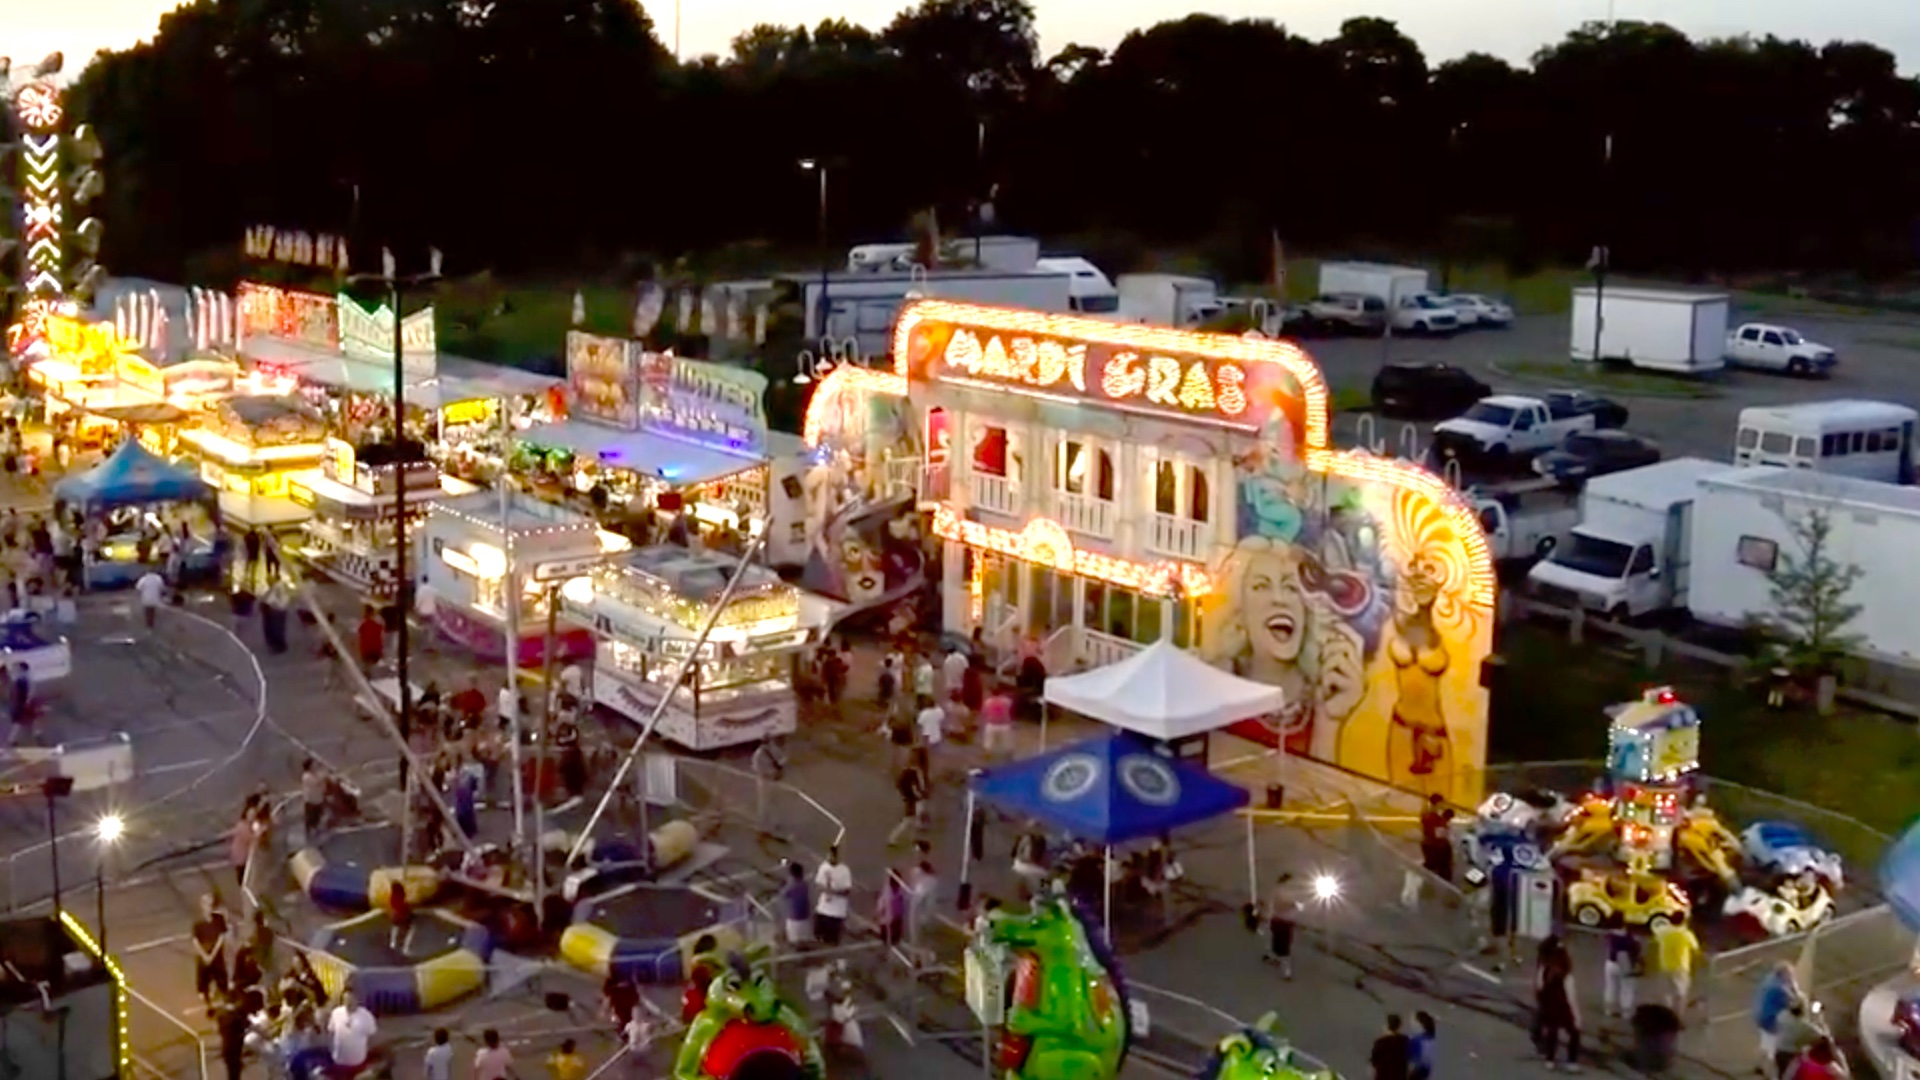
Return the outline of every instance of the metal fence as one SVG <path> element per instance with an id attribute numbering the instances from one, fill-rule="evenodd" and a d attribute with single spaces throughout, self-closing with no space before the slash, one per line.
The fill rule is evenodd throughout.
<path id="1" fill-rule="evenodd" d="M 736 837 L 748 832 L 759 834 L 762 848 L 767 854 L 781 854 L 809 864 L 820 860 L 830 848 L 842 843 L 846 824 L 807 793 L 792 785 L 722 764 L 679 756 L 656 755 L 648 762 L 647 775 L 657 776 L 661 761 L 672 762 L 671 800 L 692 815 L 697 823 L 729 828 Z"/>
<path id="2" fill-rule="evenodd" d="M 129 1041 L 135 1049 L 130 1059 L 137 1075 L 157 1077 L 161 1080 L 180 1080 L 191 1077 L 209 1080 L 210 1049 L 205 1038 L 162 1006 L 129 985 L 126 989 L 126 1022 Z"/>

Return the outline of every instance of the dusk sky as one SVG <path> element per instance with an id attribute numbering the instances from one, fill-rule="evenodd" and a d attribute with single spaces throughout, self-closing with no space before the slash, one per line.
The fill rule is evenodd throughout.
<path id="1" fill-rule="evenodd" d="M 1395 20 L 1436 62 L 1478 49 L 1519 62 L 1581 22 L 1607 18 L 1607 0 L 1255 0 L 1213 0 L 1199 9 L 1226 17 L 1269 17 L 1310 38 L 1330 37 L 1343 19 L 1365 13 Z M 1806 38 L 1819 43 L 1835 38 L 1867 40 L 1894 51 L 1905 73 L 1920 67 L 1920 19 L 1914 16 L 1913 0 L 1832 0 L 1817 4 L 1787 0 L 1616 0 L 1615 16 L 1622 19 L 1658 17 L 1695 37 L 1744 33 Z M 154 34 L 161 13 L 179 4 L 175 0 L 0 0 L 0 53 L 29 64 L 57 48 L 69 53 L 69 73 L 100 47 L 124 47 Z M 809 23 L 834 14 L 881 28 L 906 4 L 901 0 L 682 0 L 680 42 L 684 55 L 725 51 L 732 36 L 756 22 Z M 1197 10 L 1177 0 L 1037 0 L 1043 50 L 1048 53 L 1075 42 L 1110 48 L 1128 31 Z M 664 43 L 674 43 L 674 0 L 656 0 L 648 6 Z"/>

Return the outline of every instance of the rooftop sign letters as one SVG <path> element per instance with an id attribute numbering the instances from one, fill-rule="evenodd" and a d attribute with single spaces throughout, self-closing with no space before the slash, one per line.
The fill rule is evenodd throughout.
<path id="1" fill-rule="evenodd" d="M 348 296 L 342 295 L 337 298 L 340 346 L 349 358 L 391 365 L 394 357 L 394 311 L 384 303 L 370 311 L 362 308 Z M 400 320 L 399 326 L 403 366 L 407 378 L 425 381 L 434 378 L 437 370 L 437 342 L 434 309 L 430 306 Z"/>
<path id="2" fill-rule="evenodd" d="M 318 294 L 287 290 L 251 283 L 242 283 L 238 290 L 243 335 L 280 337 L 324 348 L 333 348 L 339 344 L 339 322 L 335 298 Z"/>
<path id="3" fill-rule="evenodd" d="M 650 428 L 735 452 L 757 454 L 764 452 L 767 426 L 763 403 L 768 380 L 761 373 L 707 361 L 685 359 L 666 354 L 647 354 L 640 365 L 644 422 Z"/>
<path id="4" fill-rule="evenodd" d="M 1304 380 L 1301 370 L 1281 359 L 1295 350 L 1281 342 L 1182 333 L 1094 320 L 921 300 L 904 311 L 896 327 L 895 356 L 900 373 L 912 380 L 942 382 L 1254 430 L 1284 416 L 1296 442 L 1315 427 L 1308 415 L 1316 405 L 1324 419 L 1325 399 L 1308 402 L 1320 389 L 1316 372 Z"/>

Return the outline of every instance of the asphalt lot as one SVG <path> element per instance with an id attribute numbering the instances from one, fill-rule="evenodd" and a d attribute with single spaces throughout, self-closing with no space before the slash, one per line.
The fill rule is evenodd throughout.
<path id="1" fill-rule="evenodd" d="M 1828 311 L 1805 315 L 1736 306 L 1731 322 L 1763 321 L 1787 325 L 1836 349 L 1841 361 L 1832 377 L 1808 381 L 1766 372 L 1729 369 L 1703 383 L 1637 371 L 1622 383 L 1569 359 L 1570 317 L 1566 315 L 1522 317 L 1508 330 L 1467 330 L 1451 338 L 1319 339 L 1300 343 L 1320 364 L 1330 386 L 1366 389 L 1383 361 L 1441 360 L 1469 369 L 1499 391 L 1522 393 L 1565 386 L 1589 389 L 1627 404 L 1632 412 L 1628 428 L 1657 440 L 1668 455 L 1729 459 L 1738 415 L 1742 408 L 1841 398 L 1863 398 L 1908 403 L 1920 400 L 1920 320 L 1897 316 L 1860 316 Z M 1336 438 L 1344 445 L 1358 445 L 1358 414 L 1335 416 Z M 1375 440 L 1399 446 L 1401 422 L 1384 420 L 1375 428 Z M 1543 368 L 1563 364 L 1568 377 L 1559 383 Z"/>

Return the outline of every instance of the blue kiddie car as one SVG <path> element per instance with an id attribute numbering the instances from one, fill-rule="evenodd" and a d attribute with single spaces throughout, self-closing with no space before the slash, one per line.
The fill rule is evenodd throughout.
<path id="1" fill-rule="evenodd" d="M 1767 821 L 1751 825 L 1741 833 L 1742 848 L 1749 865 L 1781 877 L 1795 878 L 1811 874 L 1830 892 L 1837 893 L 1845 883 L 1841 857 L 1825 848 L 1804 828 L 1791 822 Z"/>

